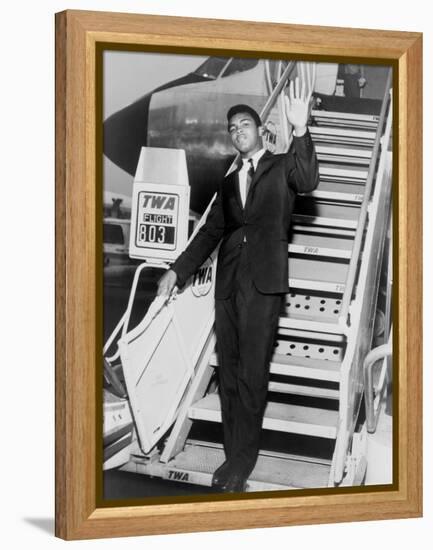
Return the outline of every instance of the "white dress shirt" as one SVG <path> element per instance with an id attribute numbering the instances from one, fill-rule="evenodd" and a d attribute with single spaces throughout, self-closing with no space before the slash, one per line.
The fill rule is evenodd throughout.
<path id="1" fill-rule="evenodd" d="M 243 164 L 238 174 L 239 176 L 239 187 L 242 204 L 243 207 L 245 207 L 246 197 L 246 192 L 247 174 L 249 169 L 251 165 L 248 159 L 242 159 Z M 256 171 L 258 162 L 262 156 L 265 152 L 264 147 L 254 154 L 251 158 L 253 162 L 254 171 Z"/>

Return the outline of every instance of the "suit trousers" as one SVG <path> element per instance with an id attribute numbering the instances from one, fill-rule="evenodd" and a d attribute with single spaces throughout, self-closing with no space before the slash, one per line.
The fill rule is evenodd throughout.
<path id="1" fill-rule="evenodd" d="M 269 377 L 269 365 L 272 354 L 283 294 L 263 294 L 257 290 L 252 279 L 247 253 L 247 242 L 240 246 L 240 251 L 232 293 L 227 299 L 215 300 L 215 315 L 220 384 L 220 392 L 225 454 L 231 469 L 248 477 L 255 465 L 258 455 L 263 418 L 267 396 Z"/>

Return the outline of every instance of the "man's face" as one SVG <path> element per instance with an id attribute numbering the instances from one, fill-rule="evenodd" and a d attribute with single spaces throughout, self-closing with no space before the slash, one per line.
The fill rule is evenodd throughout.
<path id="1" fill-rule="evenodd" d="M 229 120 L 228 129 L 233 145 L 240 153 L 242 157 L 248 158 L 261 149 L 262 145 L 261 132 L 261 127 L 257 127 L 256 123 L 249 113 L 237 113 Z"/>

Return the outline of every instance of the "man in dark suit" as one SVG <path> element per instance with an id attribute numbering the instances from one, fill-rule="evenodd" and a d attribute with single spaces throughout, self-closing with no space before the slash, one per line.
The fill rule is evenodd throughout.
<path id="1" fill-rule="evenodd" d="M 215 292 L 215 321 L 219 362 L 220 394 L 226 461 L 214 472 L 213 485 L 227 492 L 240 492 L 245 490 L 247 480 L 256 463 L 267 393 L 270 360 L 283 297 L 288 291 L 288 238 L 292 212 L 296 194 L 312 191 L 318 185 L 318 164 L 310 134 L 307 129 L 308 109 L 312 91 L 300 90 L 298 79 L 290 84 L 289 97 L 285 97 L 287 119 L 294 129 L 293 141 L 289 153 L 274 155 L 262 148 L 263 127 L 259 115 L 248 105 L 235 105 L 227 112 L 228 130 L 234 147 L 240 154 L 240 161 L 236 169 L 230 172 L 221 184 L 205 223 L 185 250 L 160 280 L 158 294 L 169 296 L 176 285 L 181 287 L 206 259 L 221 240 L 218 257 Z"/>

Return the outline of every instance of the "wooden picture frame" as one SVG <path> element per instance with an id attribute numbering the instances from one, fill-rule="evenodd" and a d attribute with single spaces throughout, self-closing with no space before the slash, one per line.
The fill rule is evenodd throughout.
<path id="1" fill-rule="evenodd" d="M 352 521 L 415 517 L 422 515 L 422 256 L 422 35 L 418 33 L 288 25 L 82 11 L 67 11 L 56 14 L 56 536 L 69 540 L 79 539 Z M 101 232 L 96 181 L 98 170 L 96 147 L 96 51 L 100 43 L 145 46 L 156 51 L 210 52 L 246 52 L 327 60 L 343 56 L 358 60 L 388 62 L 393 68 L 396 87 L 395 117 L 394 202 L 394 219 L 398 221 L 395 232 L 395 321 L 394 358 L 398 389 L 393 407 L 397 417 L 395 436 L 396 481 L 387 489 L 343 490 L 303 493 L 273 497 L 256 493 L 253 498 L 215 498 L 111 507 L 101 506 L 97 498 L 97 462 L 98 429 L 102 414 L 96 398 L 102 337 L 97 331 L 101 305 L 101 292 L 97 278 L 101 268 Z"/>

